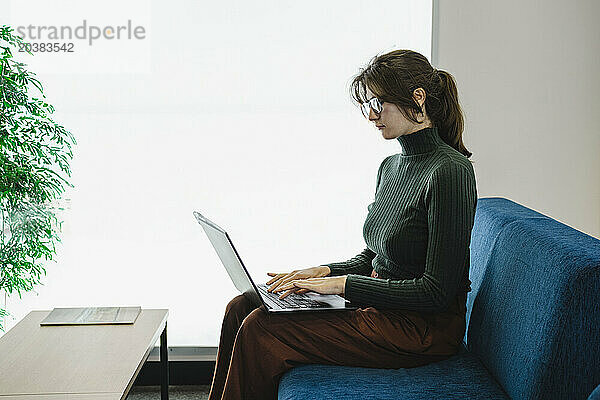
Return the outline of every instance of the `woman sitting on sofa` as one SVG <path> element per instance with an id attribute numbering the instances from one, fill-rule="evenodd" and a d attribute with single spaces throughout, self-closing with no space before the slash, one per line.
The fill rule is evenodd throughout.
<path id="1" fill-rule="evenodd" d="M 476 182 L 469 152 L 462 143 L 463 118 L 453 77 L 448 72 L 434 69 L 423 55 L 409 50 L 396 50 L 373 58 L 354 79 L 351 86 L 353 100 L 360 104 L 364 116 L 375 125 L 385 140 L 398 139 L 401 151 L 384 159 L 377 173 L 375 199 L 369 206 L 362 233 L 367 246 L 361 253 L 345 262 L 336 262 L 285 273 L 270 273 L 269 291 L 281 293 L 280 297 L 311 291 L 323 294 L 338 294 L 363 307 L 351 311 L 275 314 L 267 313 L 263 306 L 256 308 L 243 294 L 233 298 L 227 306 L 223 322 L 215 370 L 209 399 L 276 399 L 279 379 L 286 371 L 301 364 L 326 364 L 378 368 L 415 367 L 446 359 L 458 351 L 465 333 L 466 299 L 469 290 L 470 241 L 477 201 Z"/>

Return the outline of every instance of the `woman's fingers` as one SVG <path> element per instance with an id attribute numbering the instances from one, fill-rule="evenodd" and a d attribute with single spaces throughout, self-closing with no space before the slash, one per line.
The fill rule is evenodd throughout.
<path id="1" fill-rule="evenodd" d="M 273 285 L 266 290 L 270 292 L 271 292 L 275 289 L 287 283 L 291 279 L 286 279 L 286 277 L 280 277 L 279 280 L 276 281 L 271 284 Z"/>
<path id="2" fill-rule="evenodd" d="M 283 277 L 288 274 L 280 273 L 274 273 L 268 272 L 267 275 L 272 276 L 276 276 L 272 279 L 270 280 L 265 284 L 269 285 L 274 282 L 275 282 Z"/>
<path id="3" fill-rule="evenodd" d="M 297 280 L 293 280 L 291 281 L 286 283 L 278 287 L 273 289 L 273 292 L 288 291 L 280 297 L 281 299 L 288 296 L 290 294 L 302 289 L 307 289 L 299 287 L 305 284 L 307 280 L 303 280 L 301 281 Z"/>
<path id="4" fill-rule="evenodd" d="M 347 277 L 341 276 L 339 277 L 312 278 L 297 280 L 299 279 L 293 280 L 274 289 L 273 292 L 287 291 L 280 298 L 286 297 L 290 294 L 305 289 L 321 294 L 344 294 L 343 285 Z"/>
<path id="5" fill-rule="evenodd" d="M 286 293 L 282 294 L 279 298 L 282 299 L 293 293 L 299 294 L 303 294 L 311 290 L 307 288 L 305 288 L 291 287 Z M 279 291 L 283 290 L 281 289 L 277 290 Z"/>
<path id="6" fill-rule="evenodd" d="M 294 276 L 297 272 L 295 269 L 294 271 L 285 273 L 279 273 L 267 272 L 267 275 L 275 277 L 270 280 L 265 284 L 269 285 L 282 279 L 288 277 Z"/>
<path id="7" fill-rule="evenodd" d="M 292 274 L 293 273 L 268 273 L 270 276 L 274 275 L 276 276 L 265 284 L 269 285 L 274 284 L 280 285 L 285 282 L 288 282 L 291 278 Z M 286 279 L 286 278 L 290 278 L 290 279 Z"/>
<path id="8" fill-rule="evenodd" d="M 327 278 L 308 278 L 306 279 L 293 279 L 279 286 L 276 291 L 290 289 L 288 288 L 297 287 L 312 288 L 321 284 L 326 281 Z"/>
<path id="9" fill-rule="evenodd" d="M 274 277 L 275 281 L 272 280 L 267 283 L 269 286 L 272 282 L 272 286 L 267 289 L 271 293 L 273 290 L 294 280 L 295 278 L 293 273 L 289 273 L 291 274 L 278 274 L 282 276 L 280 276 L 275 278 Z"/>
<path id="10" fill-rule="evenodd" d="M 279 296 L 279 299 L 282 299 L 286 297 L 292 293 L 294 293 L 295 289 L 292 289 L 284 293 Z"/>
<path id="11" fill-rule="evenodd" d="M 300 280 L 295 280 L 288 283 L 279 287 L 274 290 L 275 292 L 289 290 L 293 292 L 298 289 L 305 289 L 305 291 L 313 291 L 319 293 L 324 294 L 328 293 L 330 289 L 329 287 L 332 283 L 331 278 L 324 277 L 326 278 L 312 278 Z M 281 298 L 285 297 L 291 293 L 288 292 Z"/>
<path id="12" fill-rule="evenodd" d="M 282 299 L 293 293 L 297 293 L 301 290 L 305 290 L 303 289 L 302 289 L 294 287 L 294 288 L 289 289 L 286 293 L 283 294 L 278 298 Z"/>
<path id="13" fill-rule="evenodd" d="M 310 291 L 310 289 L 302 288 L 293 288 L 289 290 L 284 294 L 280 296 L 280 299 L 282 299 L 293 293 L 299 294 L 303 294 L 309 291 Z"/>
<path id="14" fill-rule="evenodd" d="M 311 290 L 310 288 L 302 288 L 294 286 L 293 282 L 298 282 L 317 281 L 314 283 L 318 283 L 322 279 L 318 278 L 308 278 L 298 279 L 296 275 L 297 271 L 293 271 L 289 273 L 277 273 L 267 272 L 267 275 L 275 277 L 266 283 L 268 285 L 272 285 L 266 290 L 269 292 L 279 292 L 287 290 L 288 291 L 279 297 L 282 299 L 293 293 L 302 294 L 307 292 Z"/>

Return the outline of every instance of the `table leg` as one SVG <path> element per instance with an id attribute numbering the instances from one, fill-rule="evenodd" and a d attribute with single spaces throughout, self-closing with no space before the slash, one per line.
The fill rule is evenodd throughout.
<path id="1" fill-rule="evenodd" d="M 165 327 L 161 335 L 160 340 L 160 352 L 161 376 L 161 400 L 168 400 L 169 374 L 168 354 L 167 341 L 167 324 L 165 321 Z"/>

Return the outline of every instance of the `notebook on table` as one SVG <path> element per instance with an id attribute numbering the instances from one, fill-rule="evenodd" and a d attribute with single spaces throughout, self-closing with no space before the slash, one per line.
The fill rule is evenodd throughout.
<path id="1" fill-rule="evenodd" d="M 54 308 L 40 323 L 40 325 L 82 325 L 105 324 L 133 324 L 141 311 L 141 306 L 134 307 L 95 307 L 73 308 Z"/>

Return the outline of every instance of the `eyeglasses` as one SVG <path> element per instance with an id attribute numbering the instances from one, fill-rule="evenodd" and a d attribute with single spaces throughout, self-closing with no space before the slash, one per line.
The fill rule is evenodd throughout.
<path id="1" fill-rule="evenodd" d="M 369 119 L 370 112 L 372 109 L 375 114 L 380 114 L 382 110 L 382 104 L 381 102 L 378 98 L 374 97 L 367 102 L 361 104 L 361 108 L 362 112 L 365 117 L 365 118 Z"/>

